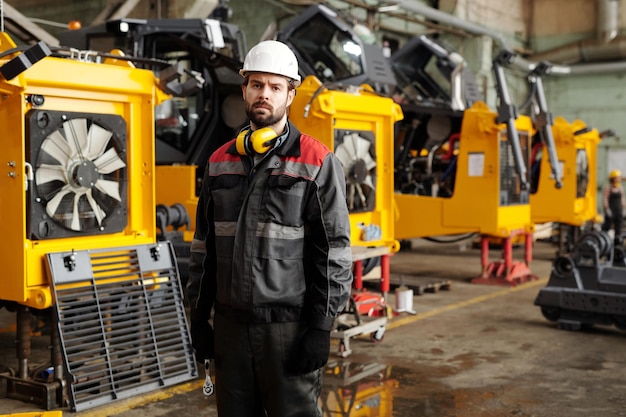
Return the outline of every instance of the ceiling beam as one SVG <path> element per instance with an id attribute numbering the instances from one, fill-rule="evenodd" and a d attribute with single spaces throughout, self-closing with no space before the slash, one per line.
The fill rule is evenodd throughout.
<path id="1" fill-rule="evenodd" d="M 4 1 L 2 5 L 4 29 L 20 39 L 23 42 L 29 44 L 34 44 L 40 41 L 44 41 L 48 46 L 59 46 L 59 40 L 48 32 L 30 20 L 5 1 Z"/>

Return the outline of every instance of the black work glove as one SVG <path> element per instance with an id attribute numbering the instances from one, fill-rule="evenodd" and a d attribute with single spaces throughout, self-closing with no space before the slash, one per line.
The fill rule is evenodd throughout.
<path id="1" fill-rule="evenodd" d="M 324 366 L 328 361 L 330 350 L 330 332 L 328 331 L 311 328 L 305 332 L 300 341 L 298 356 L 295 362 L 295 371 L 299 374 L 303 374 L 311 372 Z"/>
<path id="2" fill-rule="evenodd" d="M 206 320 L 192 320 L 191 322 L 190 329 L 192 344 L 195 351 L 197 361 L 201 362 L 207 359 L 213 359 L 215 355 L 214 348 L 214 332 L 212 327 Z"/>

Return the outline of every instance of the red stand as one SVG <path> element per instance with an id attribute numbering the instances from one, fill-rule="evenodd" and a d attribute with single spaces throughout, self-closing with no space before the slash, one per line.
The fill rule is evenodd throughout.
<path id="1" fill-rule="evenodd" d="M 471 283 L 481 284 L 515 286 L 525 282 L 537 280 L 539 278 L 531 272 L 529 265 L 532 260 L 532 237 L 530 233 L 525 233 L 524 256 L 524 262 L 517 261 L 513 261 L 511 236 L 504 239 L 502 254 L 502 260 L 489 263 L 489 244 L 487 236 L 481 236 L 481 263 L 482 271 L 481 276 L 472 279 Z"/>
<path id="2" fill-rule="evenodd" d="M 385 299 L 390 289 L 390 254 L 381 255 L 381 279 L 380 284 L 382 296 L 378 293 L 367 291 L 363 289 L 363 269 L 362 260 L 357 260 L 354 262 L 353 277 L 353 297 L 358 309 L 359 314 L 370 316 L 382 316 L 386 315 L 386 304 Z"/>

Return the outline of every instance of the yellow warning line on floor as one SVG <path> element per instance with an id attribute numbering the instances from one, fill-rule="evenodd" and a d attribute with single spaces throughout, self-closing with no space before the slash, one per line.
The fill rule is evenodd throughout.
<path id="1" fill-rule="evenodd" d="M 511 293 L 546 284 L 549 278 L 544 278 L 535 281 L 531 281 L 514 287 L 508 287 L 505 289 L 488 294 L 451 304 L 425 312 L 393 320 L 387 324 L 387 329 L 391 329 L 408 324 L 446 312 L 456 310 L 463 307 L 479 303 L 491 299 L 497 298 Z"/>
<path id="2" fill-rule="evenodd" d="M 196 390 L 198 391 L 198 395 L 203 395 L 201 391 L 204 380 L 204 379 L 189 382 L 156 392 L 143 395 L 139 397 L 126 399 L 114 404 L 99 407 L 96 409 L 72 414 L 77 417 L 107 417 L 116 415 L 141 406 L 156 402 L 165 400 L 179 394 L 184 394 Z"/>

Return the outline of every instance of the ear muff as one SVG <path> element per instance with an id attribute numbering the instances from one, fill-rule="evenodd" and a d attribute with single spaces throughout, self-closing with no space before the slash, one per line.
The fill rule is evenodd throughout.
<path id="1" fill-rule="evenodd" d="M 260 154 L 264 154 L 270 149 L 271 149 L 277 136 L 276 132 L 271 127 L 267 127 L 251 131 L 247 129 L 239 133 L 236 140 L 236 148 L 239 154 L 245 155 L 255 153 Z"/>
<path id="2" fill-rule="evenodd" d="M 250 134 L 250 130 L 246 129 L 243 129 L 238 135 L 236 139 L 236 148 L 238 153 L 242 155 L 246 155 L 247 154 L 246 149 L 247 136 Z"/>

